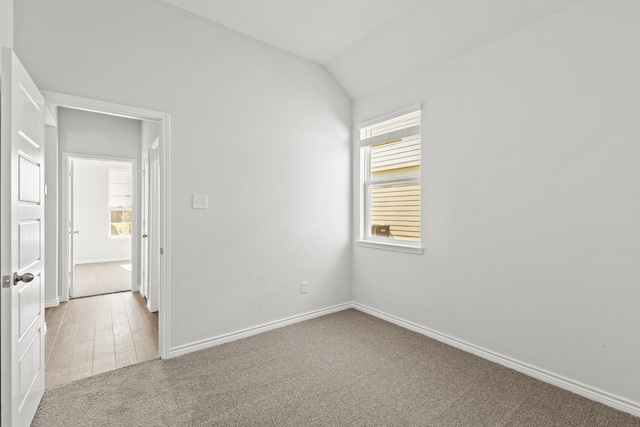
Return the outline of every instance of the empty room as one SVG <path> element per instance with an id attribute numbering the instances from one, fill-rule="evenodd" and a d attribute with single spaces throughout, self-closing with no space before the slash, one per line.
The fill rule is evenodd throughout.
<path id="1" fill-rule="evenodd" d="M 633 0 L 58 0 L 1 0 L 0 41 L 2 48 L 2 134 L 0 203 L 2 426 L 125 425 L 640 426 L 640 24 L 640 2 Z M 143 312 L 121 322 L 131 327 L 130 352 L 146 352 L 136 363 L 119 363 L 117 349 L 98 354 L 106 344 L 123 346 L 123 337 L 97 327 L 104 315 L 79 290 L 75 266 L 111 262 L 128 281 L 119 290 L 136 299 L 122 305 L 121 314 L 135 304 Z M 70 160 L 88 171 L 103 169 L 99 209 L 101 240 L 88 244 L 81 260 L 68 247 L 82 244 L 89 226 L 70 228 L 69 213 L 81 222 L 69 176 Z M 56 367 L 47 360 L 64 316 L 79 301 L 91 324 L 76 319 L 66 338 L 71 345 L 91 334 L 85 374 L 47 383 Z M 136 129 L 135 148 L 129 155 L 107 143 L 99 153 L 92 148 L 96 133 L 85 125 L 93 120 Z M 135 341 L 135 326 L 154 330 L 151 354 Z M 127 241 L 126 253 L 91 256 L 93 249 Z M 97 191 L 86 190 L 82 214 L 93 212 Z M 96 270 L 111 286 L 120 279 Z"/>

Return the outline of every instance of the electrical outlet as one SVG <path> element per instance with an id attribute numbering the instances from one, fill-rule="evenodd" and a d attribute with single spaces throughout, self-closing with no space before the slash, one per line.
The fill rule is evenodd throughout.
<path id="1" fill-rule="evenodd" d="M 302 281 L 300 285 L 300 290 L 301 294 L 306 294 L 308 291 L 308 287 L 309 285 L 307 281 Z"/>

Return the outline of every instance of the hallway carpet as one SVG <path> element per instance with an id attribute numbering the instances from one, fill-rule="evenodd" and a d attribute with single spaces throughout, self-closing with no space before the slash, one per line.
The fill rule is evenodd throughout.
<path id="1" fill-rule="evenodd" d="M 127 291 L 131 290 L 131 260 L 83 264 L 75 264 L 74 271 L 73 298 L 105 294 Z"/>
<path id="2" fill-rule="evenodd" d="M 169 360 L 157 360 L 120 369 L 47 390 L 33 424 L 38 426 L 404 426 L 640 426 L 640 419 L 531 378 L 517 372 L 354 310 L 346 310 Z"/>

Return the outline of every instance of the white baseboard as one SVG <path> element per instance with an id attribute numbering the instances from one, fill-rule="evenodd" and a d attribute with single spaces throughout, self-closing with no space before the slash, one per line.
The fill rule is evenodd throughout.
<path id="1" fill-rule="evenodd" d="M 354 302 L 352 307 L 360 311 L 418 333 L 429 337 L 467 352 L 497 363 L 532 377 L 582 396 L 636 416 L 640 416 L 640 403 L 631 401 L 612 394 L 567 378 L 483 348 L 467 342 L 405 320 L 361 304 Z"/>
<path id="2" fill-rule="evenodd" d="M 45 300 L 44 304 L 45 308 L 47 308 L 59 306 L 60 302 L 59 297 L 54 298 L 56 299 L 49 300 Z"/>
<path id="3" fill-rule="evenodd" d="M 132 263 L 131 259 L 113 258 L 101 258 L 99 259 L 87 259 L 79 260 L 75 261 L 75 264 L 85 264 L 96 263 L 115 262 Z"/>
<path id="4" fill-rule="evenodd" d="M 314 318 L 352 308 L 354 306 L 350 303 L 345 303 L 330 307 L 290 317 L 249 328 L 207 339 L 183 345 L 170 348 L 168 358 L 171 358 L 230 342 L 240 339 L 255 335 L 271 330 L 297 323 Z"/>

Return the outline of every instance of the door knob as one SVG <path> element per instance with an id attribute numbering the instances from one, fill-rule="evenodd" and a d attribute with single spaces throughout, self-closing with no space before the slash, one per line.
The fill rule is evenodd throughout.
<path id="1" fill-rule="evenodd" d="M 14 286 L 15 286 L 21 281 L 27 283 L 31 282 L 34 278 L 34 275 L 30 273 L 25 273 L 21 276 L 16 273 L 14 273 Z"/>
<path id="2" fill-rule="evenodd" d="M 143 234 L 142 237 L 142 238 L 146 238 L 149 236 L 147 234 Z"/>
<path id="3" fill-rule="evenodd" d="M 76 230 L 72 233 L 76 234 L 79 234 L 79 230 Z"/>

